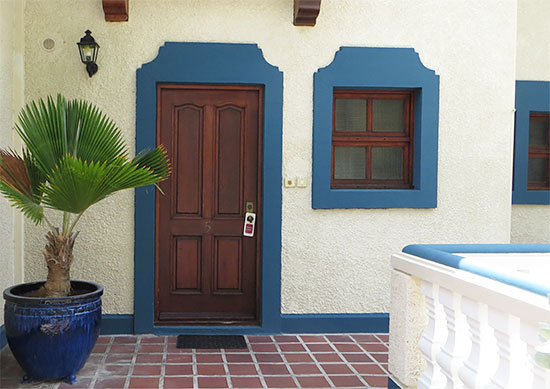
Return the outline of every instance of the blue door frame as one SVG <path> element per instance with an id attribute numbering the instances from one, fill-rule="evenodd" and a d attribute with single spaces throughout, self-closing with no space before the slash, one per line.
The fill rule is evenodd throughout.
<path id="1" fill-rule="evenodd" d="M 136 150 L 156 148 L 157 83 L 259 85 L 264 86 L 263 117 L 263 211 L 261 261 L 261 326 L 154 326 L 155 250 L 155 196 L 160 195 L 152 186 L 135 189 L 134 294 L 134 332 L 163 334 L 178 333 L 206 333 L 231 334 L 276 333 L 281 331 L 281 239 L 282 127 L 283 75 L 277 68 L 267 63 L 257 45 L 249 44 L 193 43 L 168 42 L 160 48 L 158 56 L 151 62 L 143 65 L 137 72 L 136 135 Z"/>

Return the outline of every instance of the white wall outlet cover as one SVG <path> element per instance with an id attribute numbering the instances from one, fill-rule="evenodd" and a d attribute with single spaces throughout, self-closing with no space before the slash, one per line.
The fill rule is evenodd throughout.
<path id="1" fill-rule="evenodd" d="M 307 187 L 308 179 L 306 178 L 298 178 L 297 181 L 297 186 L 301 188 L 303 188 Z"/>
<path id="2" fill-rule="evenodd" d="M 284 180 L 284 186 L 287 187 L 295 187 L 296 185 L 296 179 L 294 178 L 286 177 Z"/>

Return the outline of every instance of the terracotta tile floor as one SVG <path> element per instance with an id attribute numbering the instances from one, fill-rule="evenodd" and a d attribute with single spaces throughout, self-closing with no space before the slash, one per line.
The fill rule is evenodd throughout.
<path id="1" fill-rule="evenodd" d="M 388 334 L 331 334 L 318 335 L 246 336 L 248 349 L 239 350 L 225 349 L 176 349 L 176 336 L 101 336 L 84 368 L 77 375 L 78 383 L 72 386 L 62 382 L 40 382 L 23 385 L 19 383 L 23 374 L 7 346 L 1 352 L 0 387 L 4 389 L 27 388 L 229 388 L 388 388 Z"/>

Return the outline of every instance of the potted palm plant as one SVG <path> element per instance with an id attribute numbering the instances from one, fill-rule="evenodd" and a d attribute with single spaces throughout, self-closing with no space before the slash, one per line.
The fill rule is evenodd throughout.
<path id="1" fill-rule="evenodd" d="M 66 99 L 59 94 L 56 99 L 51 97 L 28 104 L 20 113 L 16 131 L 23 140 L 24 148 L 21 156 L 12 150 L 0 149 L 0 192 L 28 218 L 37 224 L 47 223 L 46 245 L 43 253 L 48 272 L 46 281 L 16 285 L 5 290 L 5 328 L 9 345 L 15 357 L 27 374 L 24 380 L 43 379 L 64 379 L 71 383 L 75 382 L 75 374 L 85 363 L 98 337 L 101 318 L 101 296 L 104 288 L 92 282 L 70 281 L 70 270 L 73 259 L 73 248 L 79 232 L 76 227 L 83 214 L 94 204 L 120 190 L 158 183 L 168 177 L 170 170 L 165 151 L 161 145 L 150 152 L 141 152 L 131 159 L 121 133 L 114 123 L 95 106 L 85 101 Z"/>

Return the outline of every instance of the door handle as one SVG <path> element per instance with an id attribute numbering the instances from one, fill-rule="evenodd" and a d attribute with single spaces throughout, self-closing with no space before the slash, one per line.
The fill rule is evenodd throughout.
<path id="1" fill-rule="evenodd" d="M 246 213 L 254 213 L 254 203 L 251 201 L 247 201 L 246 204 Z"/>

